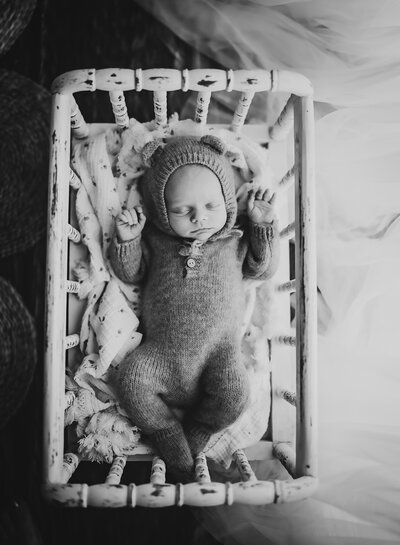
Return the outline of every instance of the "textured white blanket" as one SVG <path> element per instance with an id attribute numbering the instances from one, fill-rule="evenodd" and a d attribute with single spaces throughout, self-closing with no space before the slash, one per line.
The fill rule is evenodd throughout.
<path id="1" fill-rule="evenodd" d="M 152 123 L 142 124 L 132 119 L 129 128 L 120 134 L 115 128 L 74 144 L 71 166 L 83 182 L 76 195 L 76 211 L 83 242 L 88 249 L 87 258 L 76 267 L 75 273 L 82 285 L 78 297 L 86 300 L 86 306 L 81 325 L 80 346 L 83 358 L 73 377 L 67 378 L 67 388 L 75 390 L 76 400 L 66 412 L 66 424 L 76 421 L 81 453 L 92 460 L 109 461 L 116 455 L 143 452 L 139 430 L 128 420 L 115 395 L 112 386 L 113 368 L 122 358 L 140 344 L 141 336 L 137 329 L 140 317 L 140 290 L 138 286 L 125 284 L 115 277 L 107 256 L 108 248 L 113 235 L 115 218 L 124 207 L 129 208 L 141 202 L 141 197 L 137 189 L 137 181 L 144 169 L 140 152 L 146 143 L 157 137 L 170 138 L 178 135 L 193 134 L 201 135 L 210 131 L 224 139 L 228 146 L 229 156 L 237 174 L 237 195 L 239 208 L 244 207 L 249 187 L 254 184 L 267 187 L 272 185 L 267 150 L 246 138 L 222 129 L 204 128 L 189 120 L 181 121 L 174 115 L 165 129 L 157 130 Z M 270 371 L 268 341 L 271 337 L 274 310 L 271 283 L 246 280 L 247 302 L 243 317 L 243 336 L 242 349 L 251 384 L 251 404 L 239 420 L 227 429 L 212 437 L 205 450 L 206 455 L 226 466 L 230 465 L 232 452 L 253 444 L 262 437 L 267 427 L 270 408 Z"/>

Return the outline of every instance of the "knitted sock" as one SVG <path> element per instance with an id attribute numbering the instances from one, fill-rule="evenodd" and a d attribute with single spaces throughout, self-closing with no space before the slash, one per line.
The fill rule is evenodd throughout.
<path id="1" fill-rule="evenodd" d="M 167 471 L 173 478 L 182 482 L 189 482 L 194 479 L 194 461 L 188 443 L 186 439 L 181 425 L 178 423 L 168 428 L 150 433 L 148 437 L 157 449 L 159 454 L 166 464 Z"/>
<path id="2" fill-rule="evenodd" d="M 194 457 L 203 451 L 210 438 L 212 434 L 208 432 L 203 428 L 199 427 L 192 423 L 193 424 L 185 426 L 185 432 L 186 438 L 193 456 Z"/>

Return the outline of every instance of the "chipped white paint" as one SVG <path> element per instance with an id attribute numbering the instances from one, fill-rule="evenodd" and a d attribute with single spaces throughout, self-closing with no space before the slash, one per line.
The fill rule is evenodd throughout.
<path id="1" fill-rule="evenodd" d="M 276 286 L 276 291 L 281 292 L 288 292 L 292 293 L 295 292 L 296 288 L 296 280 L 294 279 L 280 284 Z"/>
<path id="2" fill-rule="evenodd" d="M 113 460 L 111 467 L 106 478 L 106 484 L 113 485 L 117 485 L 120 483 L 127 460 L 127 456 L 121 455 L 123 456 L 116 456 Z"/>
<path id="3" fill-rule="evenodd" d="M 272 336 L 272 341 L 277 344 L 278 344 L 296 347 L 296 337 L 291 335 L 277 335 L 273 337 Z"/>
<path id="4" fill-rule="evenodd" d="M 290 238 L 294 236 L 295 232 L 295 223 L 293 222 L 289 224 L 282 229 L 279 234 L 282 239 L 286 238 Z"/>
<path id="5" fill-rule="evenodd" d="M 201 91 L 207 89 L 211 91 L 233 90 L 244 92 L 251 91 L 290 92 L 298 96 L 312 96 L 313 91 L 310 81 L 300 74 L 294 72 L 282 70 L 240 70 L 202 69 L 185 70 L 167 69 L 149 69 L 143 70 L 139 68 L 134 70 L 117 68 L 95 70 L 91 69 L 75 70 L 60 75 L 52 84 L 52 94 L 70 94 L 80 91 L 95 91 L 96 89 L 105 91 L 128 90 L 140 91 L 143 89 L 153 91 L 160 90 L 173 91 L 182 89 L 186 90 Z"/>
<path id="6" fill-rule="evenodd" d="M 207 120 L 208 110 L 210 102 L 211 96 L 211 91 L 203 91 L 198 93 L 195 114 L 195 122 L 201 124 L 205 125 Z"/>
<path id="7" fill-rule="evenodd" d="M 153 96 L 153 100 L 155 119 L 157 127 L 162 127 L 166 126 L 167 122 L 167 93 L 164 89 L 160 91 L 154 91 Z"/>
<path id="8" fill-rule="evenodd" d="M 206 483 L 211 482 L 210 476 L 207 463 L 206 457 L 204 453 L 199 453 L 195 459 L 195 471 L 196 481 L 200 483 Z"/>
<path id="9" fill-rule="evenodd" d="M 68 484 L 48 485 L 44 487 L 44 495 L 49 501 L 70 507 L 134 507 L 138 506 L 155 508 L 187 505 L 199 507 L 208 507 L 240 503 L 250 505 L 262 505 L 297 501 L 309 497 L 315 490 L 317 486 L 317 479 L 310 477 L 302 477 L 297 479 L 284 481 L 264 481 L 250 480 L 245 482 L 231 483 L 204 483 L 172 484 L 114 485 L 105 483 L 89 486 L 85 484 Z"/>
<path id="10" fill-rule="evenodd" d="M 286 468 L 290 475 L 294 478 L 296 477 L 296 457 L 294 449 L 292 444 L 287 442 L 277 442 L 273 444 L 273 451 L 275 456 L 282 464 Z"/>
<path id="11" fill-rule="evenodd" d="M 314 231 L 315 217 L 313 206 L 313 148 L 312 87 L 303 76 L 286 71 L 246 70 L 143 70 L 139 68 L 134 70 L 124 69 L 80 70 L 61 75 L 54 83 L 51 159 L 49 185 L 50 191 L 46 312 L 44 457 L 45 493 L 48 500 L 71 506 L 128 507 L 142 506 L 157 507 L 177 505 L 207 506 L 240 503 L 256 505 L 292 501 L 306 497 L 314 491 L 317 484 L 316 476 L 315 441 L 315 345 L 316 321 L 315 300 L 316 292 Z M 174 485 L 165 482 L 165 469 L 154 472 L 150 483 L 142 485 L 119 485 L 125 458 L 116 458 L 105 483 L 89 486 L 85 484 L 62 484 L 66 474 L 62 469 L 65 357 L 66 325 L 65 314 L 67 293 L 76 293 L 77 283 L 68 280 L 67 248 L 68 204 L 68 187 L 78 189 L 81 181 L 69 168 L 71 104 L 73 109 L 74 136 L 84 137 L 89 129 L 95 131 L 98 125 L 86 125 L 72 96 L 74 92 L 97 89 L 110 92 L 110 100 L 115 102 L 127 90 L 153 90 L 155 98 L 156 122 L 162 125 L 168 119 L 165 99 L 169 90 L 195 91 L 208 99 L 214 91 L 240 91 L 242 96 L 232 123 L 234 130 L 248 130 L 244 123 L 255 91 L 286 92 L 306 98 L 293 98 L 295 127 L 296 163 L 283 176 L 278 186 L 290 188 L 291 182 L 295 177 L 296 201 L 295 222 L 291 211 L 283 223 L 288 224 L 282 242 L 283 265 L 279 270 L 277 290 L 281 292 L 279 298 L 286 306 L 283 325 L 272 338 L 273 424 L 274 452 L 294 465 L 292 453 L 285 457 L 285 447 L 275 445 L 291 437 L 292 427 L 287 418 L 297 412 L 296 475 L 307 475 L 292 481 L 256 481 L 251 475 L 249 462 L 242 461 L 241 466 L 247 481 L 239 483 L 210 483 L 205 457 L 196 462 L 196 476 L 198 482 Z M 294 232 L 301 242 L 296 251 L 303 255 L 300 259 L 296 255 L 296 335 L 278 335 L 290 327 L 290 293 L 295 288 L 293 280 L 287 281 L 289 270 L 287 258 L 290 238 Z M 284 379 L 297 352 L 298 383 L 296 389 Z M 127 113 L 117 107 L 116 122 L 126 125 Z M 298 390 L 297 411 L 286 402 L 294 399 L 294 390 Z M 282 113 L 281 125 L 289 122 L 291 113 Z M 206 122 L 202 103 L 203 112 L 197 116 L 200 122 Z M 295 344 L 296 350 L 287 350 L 286 344 Z M 287 202 L 292 191 L 282 192 Z M 71 245 L 71 251 L 77 251 L 81 245 Z M 70 323 L 68 331 L 78 331 Z M 161 462 L 154 460 L 154 468 L 159 467 Z M 263 143 L 268 140 L 265 127 Z M 271 151 L 276 142 L 270 141 Z"/>
<path id="12" fill-rule="evenodd" d="M 109 91 L 110 100 L 116 123 L 120 127 L 129 127 L 129 118 L 126 105 L 124 92 L 119 90 L 117 91 Z"/>
<path id="13" fill-rule="evenodd" d="M 53 98 L 51 126 L 51 140 L 49 178 L 48 221 L 47 242 L 44 359 L 44 414 L 43 437 L 43 471 L 45 483 L 60 483 L 63 459 L 64 443 L 64 411 L 65 365 L 66 308 L 67 298 L 66 284 L 68 264 L 67 259 L 67 251 L 68 239 L 65 232 L 68 218 L 70 159 L 70 95 L 55 94 Z"/>
<path id="14" fill-rule="evenodd" d="M 69 181 L 70 185 L 73 189 L 77 190 L 79 189 L 81 185 L 81 181 L 75 172 L 71 169 L 70 170 L 70 176 Z"/>
<path id="15" fill-rule="evenodd" d="M 280 190 L 281 189 L 286 188 L 293 184 L 294 180 L 295 167 L 293 165 L 285 174 L 280 181 L 278 186 Z"/>
<path id="16" fill-rule="evenodd" d="M 76 398 L 75 393 L 72 391 L 68 391 L 65 393 L 64 404 L 64 408 L 66 409 L 70 407 L 74 402 Z"/>
<path id="17" fill-rule="evenodd" d="M 283 109 L 275 123 L 270 129 L 269 134 L 271 139 L 276 140 L 282 140 L 286 138 L 288 134 L 293 128 L 294 115 L 293 100 L 293 96 L 291 96 L 285 105 Z"/>
<path id="18" fill-rule="evenodd" d="M 277 391 L 277 395 L 281 396 L 281 397 L 291 405 L 296 407 L 296 393 L 288 390 L 280 389 Z"/>
<path id="19" fill-rule="evenodd" d="M 77 294 L 79 291 L 81 286 L 79 282 L 75 281 L 67 280 L 66 287 L 68 293 L 72 293 Z"/>
<path id="20" fill-rule="evenodd" d="M 247 91 L 242 93 L 237 106 L 234 113 L 231 125 L 231 130 L 234 132 L 239 132 L 243 125 L 245 120 L 254 95 L 254 91 Z"/>
<path id="21" fill-rule="evenodd" d="M 63 463 L 60 481 L 62 483 L 67 483 L 77 468 L 80 462 L 80 458 L 77 454 L 73 453 L 66 453 L 63 458 Z"/>
<path id="22" fill-rule="evenodd" d="M 68 335 L 65 339 L 65 349 L 67 350 L 72 348 L 78 345 L 79 343 L 79 335 L 77 334 L 71 334 L 73 335 Z"/>
<path id="23" fill-rule="evenodd" d="M 296 344 L 297 393 L 296 430 L 297 441 L 296 448 L 296 473 L 300 476 L 317 476 L 317 311 L 316 235 L 315 208 L 314 151 L 314 113 L 312 97 L 301 97 L 294 100 L 295 114 L 295 148 L 297 169 L 295 179 L 296 239 L 295 254 L 296 272 Z"/>
<path id="24" fill-rule="evenodd" d="M 160 457 L 156 456 L 153 458 L 152 465 L 150 481 L 153 484 L 164 484 L 166 481 L 166 468 L 165 463 Z"/>
<path id="25" fill-rule="evenodd" d="M 73 227 L 69 224 L 67 226 L 67 233 L 68 239 L 75 243 L 79 243 L 81 239 L 81 236 L 78 230 Z"/>
<path id="26" fill-rule="evenodd" d="M 243 481 L 253 481 L 258 479 L 253 471 L 245 453 L 243 450 L 238 450 L 233 453 L 233 458 L 237 466 Z"/>
<path id="27" fill-rule="evenodd" d="M 82 139 L 88 136 L 89 132 L 89 128 L 85 121 L 81 112 L 74 98 L 71 96 L 71 126 L 74 137 L 78 139 Z"/>

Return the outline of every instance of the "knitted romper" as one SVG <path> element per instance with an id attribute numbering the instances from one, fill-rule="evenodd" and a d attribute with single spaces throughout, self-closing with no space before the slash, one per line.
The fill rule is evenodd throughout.
<path id="1" fill-rule="evenodd" d="M 174 476 L 184 481 L 190 480 L 194 456 L 204 448 L 211 435 L 232 424 L 242 413 L 248 400 L 248 379 L 241 355 L 240 327 L 244 308 L 244 277 L 266 279 L 274 273 L 278 262 L 278 238 L 274 222 L 266 226 L 248 223 L 243 231 L 234 228 L 237 210 L 231 169 L 214 137 L 205 137 L 200 141 L 185 137 L 178 142 L 167 144 L 150 171 L 144 190 L 148 206 L 148 219 L 141 235 L 130 241 L 121 243 L 115 238 L 111 247 L 111 262 L 115 272 L 123 281 L 134 282 L 144 277 L 141 321 L 145 340 L 119 365 L 118 386 L 121 402 L 131 419 L 150 439 Z M 164 191 L 169 176 L 179 165 L 199 163 L 211 168 L 220 180 L 227 209 L 227 222 L 223 228 L 204 243 L 179 239 L 170 229 L 165 206 Z M 185 409 L 185 416 L 181 423 L 176 417 L 172 408 Z M 161 170 L 167 164 L 166 172 Z"/>

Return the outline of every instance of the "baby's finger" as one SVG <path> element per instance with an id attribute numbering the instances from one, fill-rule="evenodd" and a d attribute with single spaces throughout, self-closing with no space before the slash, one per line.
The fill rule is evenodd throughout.
<path id="1" fill-rule="evenodd" d="M 276 199 L 276 193 L 274 192 L 270 198 L 268 202 L 269 202 L 269 204 L 273 205 Z"/>
<path id="2" fill-rule="evenodd" d="M 116 220 L 118 224 L 129 224 L 129 218 L 126 214 L 126 210 L 124 210 L 117 218 L 117 220 Z"/>
<path id="3" fill-rule="evenodd" d="M 136 207 L 136 210 L 139 224 L 143 224 L 146 220 L 146 217 L 143 211 L 142 207 L 138 206 L 140 207 Z"/>
<path id="4" fill-rule="evenodd" d="M 270 189 L 268 188 L 263 192 L 262 199 L 262 200 L 267 201 L 268 201 L 268 199 L 270 195 Z"/>
<path id="5" fill-rule="evenodd" d="M 261 200 L 263 195 L 263 191 L 262 188 L 258 188 L 257 192 L 256 190 L 255 199 L 257 200 Z"/>
<path id="6" fill-rule="evenodd" d="M 254 189 L 251 189 L 248 193 L 247 208 L 248 212 L 252 210 L 254 206 L 255 197 L 255 193 Z"/>
<path id="7" fill-rule="evenodd" d="M 129 210 L 128 213 L 131 219 L 130 224 L 131 225 L 137 225 L 138 221 L 138 215 L 135 208 L 133 208 Z"/>

